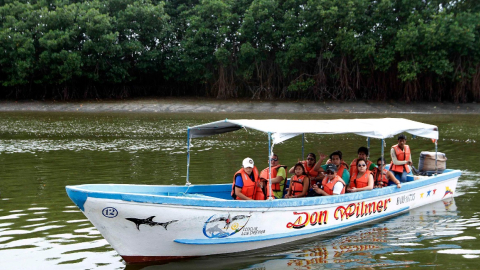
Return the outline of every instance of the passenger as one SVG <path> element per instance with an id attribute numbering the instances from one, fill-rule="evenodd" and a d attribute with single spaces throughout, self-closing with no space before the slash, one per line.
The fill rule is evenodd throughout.
<path id="1" fill-rule="evenodd" d="M 357 173 L 356 173 L 351 176 L 349 188 L 348 187 L 348 192 L 355 192 L 369 190 L 373 189 L 374 183 L 374 181 L 373 176 L 371 171 L 367 169 L 367 164 L 365 160 L 359 158 L 357 161 Z"/>
<path id="2" fill-rule="evenodd" d="M 317 193 L 321 195 L 326 196 L 344 194 L 345 192 L 346 185 L 342 178 L 336 174 L 337 166 L 333 164 L 328 164 L 325 169 L 326 175 L 322 182 L 320 188 L 316 183 L 313 187 L 313 190 Z"/>
<path id="3" fill-rule="evenodd" d="M 392 171 L 395 177 L 402 182 L 407 182 L 407 174 L 411 171 L 408 165 L 412 165 L 410 148 L 406 143 L 406 135 L 402 134 L 398 136 L 398 144 L 392 146 L 390 153 L 392 161 L 390 165 L 390 171 Z"/>
<path id="4" fill-rule="evenodd" d="M 302 163 L 298 163 L 292 168 L 295 174 L 295 175 L 291 177 L 290 184 L 287 194 L 286 193 L 285 198 L 292 198 L 305 197 L 307 194 L 309 187 L 309 177 L 308 177 L 304 167 L 303 167 Z"/>
<path id="5" fill-rule="evenodd" d="M 262 188 L 257 168 L 254 165 L 254 161 L 250 158 L 246 157 L 242 162 L 243 167 L 234 174 L 231 195 L 234 199 L 239 200 L 264 200 L 265 198 Z"/>
<path id="6" fill-rule="evenodd" d="M 269 161 L 270 161 L 271 171 L 271 176 L 272 190 L 274 197 L 271 198 L 283 198 L 284 189 L 286 176 L 286 170 L 287 166 L 280 165 L 278 155 L 273 154 Z M 263 183 L 264 189 L 264 194 L 269 194 L 268 180 L 269 178 L 269 167 L 268 167 L 261 171 L 260 175 L 260 179 L 265 182 Z M 269 196 L 265 196 L 268 198 Z"/>
<path id="7" fill-rule="evenodd" d="M 395 177 L 392 172 L 385 169 L 384 168 L 385 164 L 385 160 L 381 157 L 377 160 L 377 168 L 376 168 L 371 172 L 373 172 L 374 182 L 375 188 L 380 188 L 385 187 L 391 185 L 397 185 L 397 188 L 401 188 L 401 185 L 399 180 L 395 178 Z"/>
<path id="8" fill-rule="evenodd" d="M 343 159 L 342 157 L 341 161 L 341 165 L 342 163 L 348 170 L 349 166 Z M 328 159 L 325 164 L 330 164 L 332 163 L 331 159 Z M 343 158 L 343 153 L 339 150 L 338 150 L 334 152 L 338 152 Z"/>
<path id="9" fill-rule="evenodd" d="M 348 170 L 348 165 L 343 161 L 342 156 L 342 152 L 338 150 L 330 154 L 329 158 L 330 158 L 325 165 L 319 165 L 321 161 L 317 162 L 318 165 L 314 168 L 318 170 L 317 166 L 320 167 L 320 173 L 325 172 L 328 165 L 331 164 L 335 165 L 337 169 L 336 175 L 337 175 L 342 178 L 344 183 L 348 186 L 350 181 L 350 174 Z M 322 156 L 322 154 L 319 155 Z"/>
<path id="10" fill-rule="evenodd" d="M 365 147 L 360 147 L 357 152 L 358 156 L 358 158 L 353 160 L 350 165 L 350 176 L 351 176 L 356 173 L 357 173 L 357 161 L 358 159 L 362 159 L 366 161 L 367 163 L 367 169 L 371 171 L 377 166 L 372 162 L 368 160 L 369 154 L 369 149 Z"/>
<path id="11" fill-rule="evenodd" d="M 309 153 L 307 156 L 307 160 L 301 161 L 299 161 L 303 166 L 305 170 L 307 175 L 312 183 L 316 181 L 321 181 L 322 179 L 320 175 L 319 177 L 319 170 L 314 168 L 317 162 L 316 159 L 316 155 L 313 153 Z M 289 173 L 293 174 L 294 172 L 294 167 L 292 167 L 289 171 Z"/>

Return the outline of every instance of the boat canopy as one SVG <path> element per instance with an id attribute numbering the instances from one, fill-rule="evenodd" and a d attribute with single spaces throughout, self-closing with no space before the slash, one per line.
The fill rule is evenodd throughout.
<path id="1" fill-rule="evenodd" d="M 371 138 L 383 139 L 392 137 L 397 134 L 405 132 L 409 133 L 413 135 L 438 140 L 438 130 L 437 126 L 401 118 L 378 118 L 376 119 L 349 119 L 327 120 L 278 120 L 274 119 L 266 120 L 233 120 L 227 119 L 196 126 L 188 128 L 189 133 L 188 139 L 204 137 L 219 134 L 235 131 L 244 128 L 250 128 L 271 134 L 273 144 L 277 144 L 301 134 L 309 133 L 312 134 L 344 134 L 351 133 Z"/>

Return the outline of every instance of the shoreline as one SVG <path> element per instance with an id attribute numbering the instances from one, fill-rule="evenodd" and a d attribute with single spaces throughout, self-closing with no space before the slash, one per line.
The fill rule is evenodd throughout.
<path id="1" fill-rule="evenodd" d="M 266 101 L 245 99 L 241 100 L 222 100 L 202 98 L 151 98 L 147 99 L 115 100 L 103 100 L 97 101 L 93 100 L 69 102 L 49 101 L 0 101 L 0 112 L 113 112 L 156 113 L 269 113 L 312 113 L 321 114 L 344 113 L 386 113 L 409 114 L 480 114 L 480 104 L 474 103 L 467 103 L 461 104 L 433 102 L 412 103 L 390 102 L 379 102 L 357 101 L 349 102 L 327 101 Z"/>

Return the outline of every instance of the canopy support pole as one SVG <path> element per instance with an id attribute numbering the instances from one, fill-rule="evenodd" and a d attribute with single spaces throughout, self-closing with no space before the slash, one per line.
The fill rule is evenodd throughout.
<path id="1" fill-rule="evenodd" d="M 367 137 L 367 147 L 370 153 L 370 137 Z"/>
<path id="2" fill-rule="evenodd" d="M 190 128 L 187 128 L 187 168 L 186 185 L 189 186 L 192 184 L 189 181 L 189 176 L 190 158 Z"/>
<path id="3" fill-rule="evenodd" d="M 272 190 L 272 184 L 271 180 L 272 176 L 271 171 L 271 159 L 273 158 L 272 155 L 271 137 L 271 133 L 269 131 L 268 136 L 269 145 L 268 143 L 269 153 L 268 153 L 269 171 L 269 182 L 268 180 L 269 185 L 268 188 L 269 192 L 267 192 L 267 196 L 270 195 L 273 195 Z M 269 200 L 273 200 L 272 197 L 269 196 L 268 199 Z"/>
<path id="4" fill-rule="evenodd" d="M 383 162 L 384 159 L 384 139 L 382 139 L 381 142 L 381 156 Z M 385 163 L 384 167 L 386 165 Z"/>
<path id="5" fill-rule="evenodd" d="M 436 176 L 438 173 L 437 160 L 438 152 L 437 154 L 438 148 L 438 146 L 437 141 L 439 140 L 435 140 L 435 172 Z"/>
<path id="6" fill-rule="evenodd" d="M 302 136 L 302 160 L 306 159 L 305 158 L 304 155 L 304 147 L 305 137 L 305 133 L 303 133 Z"/>

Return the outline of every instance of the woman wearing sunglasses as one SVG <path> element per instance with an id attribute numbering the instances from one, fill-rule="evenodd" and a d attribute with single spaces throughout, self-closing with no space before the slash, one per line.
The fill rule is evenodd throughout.
<path id="1" fill-rule="evenodd" d="M 306 174 L 308 177 L 310 181 L 310 186 L 309 195 L 314 195 L 314 191 L 310 188 L 318 181 L 322 181 L 323 177 L 323 174 L 320 174 L 320 169 L 319 171 L 320 166 L 316 166 L 317 162 L 315 153 L 309 153 L 306 160 L 302 161 L 299 160 L 298 163 L 301 163 L 305 170 Z M 323 162 L 326 156 L 321 154 L 319 162 Z M 295 173 L 294 168 L 293 166 L 289 171 L 289 173 L 293 174 Z"/>
<path id="2" fill-rule="evenodd" d="M 348 190 L 348 192 L 355 192 L 374 189 L 373 188 L 374 184 L 374 179 L 371 171 L 367 169 L 367 164 L 365 160 L 363 159 L 358 159 L 356 164 L 358 171 L 351 176 L 350 183 Z"/>
<path id="3" fill-rule="evenodd" d="M 306 160 L 302 161 L 299 160 L 298 163 L 301 163 L 303 166 L 305 170 L 307 175 L 310 179 L 312 182 L 319 174 L 319 170 L 314 168 L 317 162 L 316 157 L 317 156 L 313 153 L 309 153 Z M 294 174 L 294 167 L 292 167 L 289 171 L 289 173 Z"/>

